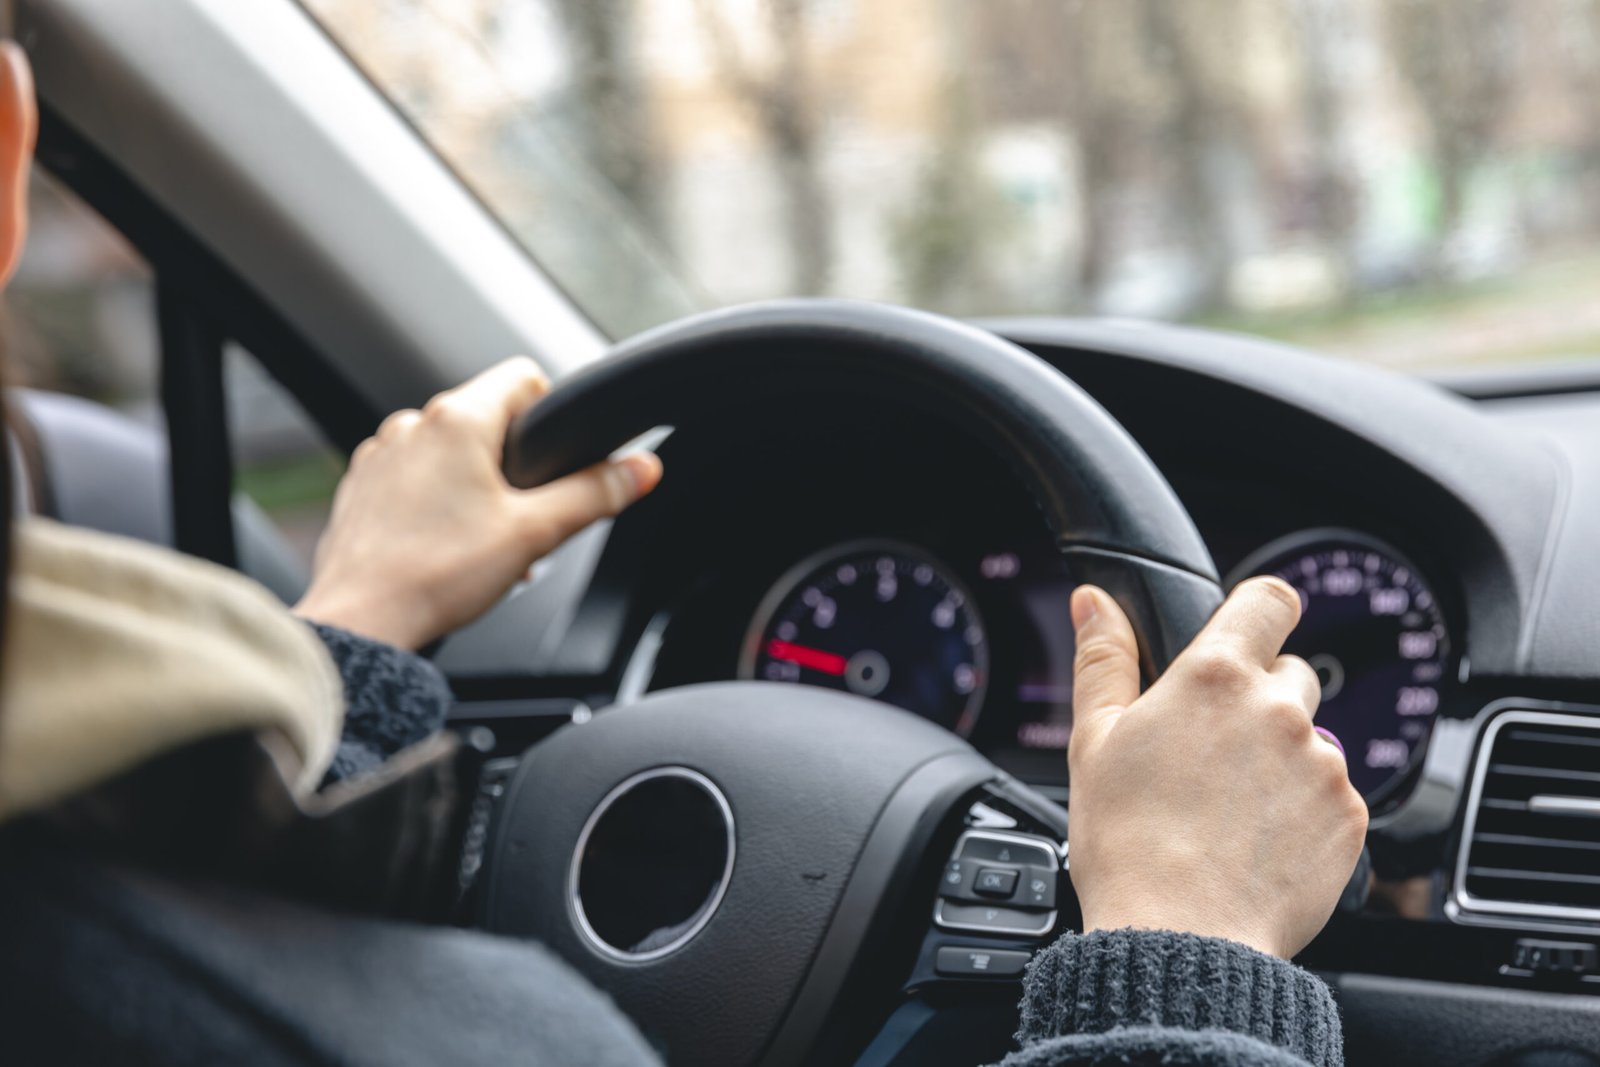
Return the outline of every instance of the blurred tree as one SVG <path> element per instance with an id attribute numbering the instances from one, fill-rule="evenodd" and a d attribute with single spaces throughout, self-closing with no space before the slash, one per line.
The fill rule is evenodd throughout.
<path id="1" fill-rule="evenodd" d="M 982 43 L 983 84 L 987 92 L 984 122 L 1042 124 L 1061 130 L 1068 145 L 1077 237 L 1063 282 L 1062 305 L 1080 310 L 1095 310 L 1124 250 L 1122 224 L 1146 170 L 1141 146 L 1149 141 L 1152 81 L 1139 53 L 1133 4 L 1095 0 L 993 0 L 982 5 L 977 37 Z"/>
<path id="2" fill-rule="evenodd" d="M 1296 0 L 1289 12 L 1300 64 L 1301 110 L 1306 129 L 1309 224 L 1337 265 L 1345 298 L 1351 297 L 1356 279 L 1354 237 L 1359 220 L 1358 204 L 1346 142 L 1347 135 L 1343 88 L 1347 78 L 1348 43 L 1358 32 L 1348 0 Z"/>
<path id="3" fill-rule="evenodd" d="M 1165 141 L 1173 159 L 1167 206 L 1186 246 L 1192 277 L 1188 299 L 1189 311 L 1223 309 L 1230 303 L 1229 286 L 1236 254 L 1226 212 L 1228 198 L 1238 192 L 1229 186 L 1228 164 L 1246 156 L 1241 146 L 1240 104 L 1229 74 L 1235 69 L 1236 53 L 1242 32 L 1238 0 L 1213 0 L 1205 5 L 1174 3 L 1169 0 L 1141 0 L 1146 62 L 1168 77 Z"/>
<path id="4" fill-rule="evenodd" d="M 1488 153 L 1514 71 L 1508 28 L 1508 0 L 1398 0 L 1389 6 L 1395 60 L 1412 89 L 1428 125 L 1430 148 L 1439 200 L 1435 228 L 1438 241 L 1430 268 L 1435 275 L 1445 270 L 1448 243 L 1461 223 L 1470 174 Z"/>
<path id="5" fill-rule="evenodd" d="M 1118 198 L 1129 175 L 1132 151 L 1139 137 L 1133 101 L 1129 100 L 1128 85 L 1138 61 L 1118 44 L 1117 23 L 1127 20 L 1122 5 L 1079 2 L 1062 8 L 1066 20 L 1059 37 L 1066 52 L 1067 94 L 1064 102 L 1068 121 L 1076 137 L 1081 235 L 1075 288 L 1090 309 L 1094 309 L 1111 275 L 1117 247 Z"/>
<path id="6" fill-rule="evenodd" d="M 590 165 L 613 186 L 651 233 L 660 238 L 663 234 L 658 196 L 660 180 L 657 152 L 652 135 L 645 79 L 635 54 L 636 0 L 553 0 L 553 8 L 569 49 L 573 94 L 577 112 L 574 130 Z"/>
<path id="7" fill-rule="evenodd" d="M 985 172 L 979 157 L 984 123 L 981 79 L 974 74 L 977 21 L 992 10 L 969 5 L 964 0 L 944 0 L 941 11 L 947 57 L 942 66 L 946 77 L 935 108 L 933 149 L 921 170 L 917 195 L 907 211 L 892 220 L 892 242 L 909 303 L 954 314 L 979 314 L 992 309 L 1000 298 L 986 269 L 986 251 L 996 246 L 1009 221 L 1003 196 Z"/>
<path id="8" fill-rule="evenodd" d="M 819 129 L 821 111 L 813 85 L 809 59 L 814 0 L 758 0 L 766 43 L 775 57 L 769 70 L 761 70 L 743 51 L 717 0 L 696 0 L 716 69 L 728 87 L 752 110 L 759 128 L 773 150 L 775 170 L 786 201 L 785 226 L 791 258 L 790 291 L 795 294 L 819 294 L 828 287 L 834 252 L 831 205 L 821 170 L 822 143 Z"/>
<path id="9" fill-rule="evenodd" d="M 1590 228 L 1600 228 L 1600 0 L 1571 0 L 1569 27 L 1571 32 L 1563 35 L 1567 58 L 1566 68 L 1574 96 L 1580 106 L 1584 135 L 1579 154 L 1580 181 L 1586 186 Z"/>
<path id="10" fill-rule="evenodd" d="M 1233 175 L 1251 161 L 1239 88 L 1232 80 L 1242 16 L 1238 0 L 1216 0 L 1204 5 L 1155 0 L 1053 2 L 1040 0 L 1015 13 L 1011 47 L 1022 57 L 1015 69 L 1058 71 L 1057 80 L 1033 87 L 1039 104 L 1013 99 L 1013 109 L 1045 113 L 1071 130 L 1075 150 L 1080 242 L 1073 285 L 1080 303 L 1097 308 L 1119 265 L 1137 250 L 1136 244 L 1169 244 L 1174 238 L 1189 263 L 1188 312 L 1226 306 L 1236 249 L 1229 221 L 1229 201 L 1251 195 L 1233 183 Z M 1152 207 L 1162 214 L 1157 233 L 1135 232 L 1130 223 Z"/>

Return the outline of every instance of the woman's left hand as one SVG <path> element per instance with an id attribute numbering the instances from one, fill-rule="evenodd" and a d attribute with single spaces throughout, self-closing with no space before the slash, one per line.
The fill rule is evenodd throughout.
<path id="1" fill-rule="evenodd" d="M 357 448 L 335 495 L 330 521 L 317 549 L 311 586 L 294 611 L 305 618 L 414 650 L 481 616 L 542 557 L 595 520 L 613 516 L 654 488 L 662 476 L 661 462 L 649 451 L 611 460 L 529 491 L 512 488 L 501 473 L 501 456 L 511 420 L 545 394 L 549 382 L 531 360 L 522 356 L 502 363 L 434 398 L 421 410 L 403 410 L 388 417 L 375 435 Z"/>

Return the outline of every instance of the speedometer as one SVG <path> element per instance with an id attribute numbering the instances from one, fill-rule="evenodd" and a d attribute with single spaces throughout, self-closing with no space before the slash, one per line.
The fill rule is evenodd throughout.
<path id="1" fill-rule="evenodd" d="M 887 542 L 858 542 L 828 550 L 801 563 L 781 578 L 758 609 L 742 650 L 739 673 L 742 678 L 801 683 L 843 690 L 906 708 L 966 737 L 975 727 L 987 682 L 988 650 L 984 628 L 970 594 L 943 565 L 909 546 Z"/>
<path id="2" fill-rule="evenodd" d="M 1232 581 L 1255 575 L 1273 574 L 1299 590 L 1305 612 L 1283 651 L 1301 656 L 1315 669 L 1322 686 L 1322 702 L 1315 721 L 1336 736 L 1345 750 L 1352 783 L 1371 804 L 1389 798 L 1422 756 L 1450 676 L 1451 641 L 1438 599 L 1417 570 L 1392 548 L 1351 531 L 1307 531 L 1270 543 L 1240 565 Z"/>

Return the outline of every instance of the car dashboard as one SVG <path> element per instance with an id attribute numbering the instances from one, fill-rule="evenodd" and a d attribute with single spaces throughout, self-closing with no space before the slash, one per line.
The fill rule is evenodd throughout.
<path id="1" fill-rule="evenodd" d="M 1052 320 L 989 324 L 1062 370 L 1119 419 L 1167 477 L 1203 535 L 1226 587 L 1255 574 L 1278 574 L 1301 592 L 1306 615 L 1288 647 L 1316 668 L 1325 698 L 1317 721 L 1337 737 L 1372 815 L 1364 876 L 1304 961 L 1329 972 L 1574 991 L 1600 989 L 1600 906 L 1590 860 L 1600 846 L 1600 787 L 1600 657 L 1594 656 L 1600 576 L 1588 548 L 1600 506 L 1600 406 L 1592 395 L 1470 402 L 1427 383 L 1230 336 L 1171 328 Z M 1073 636 L 1066 604 L 1075 581 L 1017 471 L 923 411 L 819 385 L 672 430 L 658 446 L 668 475 L 656 494 L 554 561 L 552 572 L 482 625 L 501 642 L 491 655 L 468 633 L 440 656 L 463 698 L 461 720 L 488 724 L 517 744 L 660 688 L 739 678 L 825 686 L 896 704 L 960 734 L 1002 770 L 1069 808 Z"/>
<path id="2" fill-rule="evenodd" d="M 1071 734 L 1073 632 L 1066 608 L 1075 580 L 1016 481 L 999 466 L 962 482 L 931 441 L 909 446 L 877 453 L 868 472 L 847 451 L 823 464 L 836 472 L 822 483 L 787 482 L 788 492 L 767 501 L 755 528 L 787 530 L 782 541 L 742 537 L 697 565 L 678 589 L 665 593 L 653 619 L 661 641 L 639 646 L 628 664 L 626 700 L 648 689 L 735 678 L 825 686 L 897 705 L 959 733 L 1004 770 L 1059 800 L 1069 795 L 1066 753 Z M 1354 782 L 1377 812 L 1394 809 L 1415 783 L 1435 718 L 1457 703 L 1461 670 L 1458 585 L 1428 544 L 1399 549 L 1378 517 L 1319 508 L 1315 492 L 1266 488 L 1250 480 L 1210 478 L 1176 483 L 1180 496 L 1207 506 L 1200 527 L 1228 588 L 1253 575 L 1276 574 L 1301 592 L 1305 618 L 1287 650 L 1305 657 L 1324 683 L 1320 721 L 1348 752 Z M 926 480 L 903 473 L 926 463 Z M 851 474 L 864 480 L 856 490 L 844 487 Z"/>

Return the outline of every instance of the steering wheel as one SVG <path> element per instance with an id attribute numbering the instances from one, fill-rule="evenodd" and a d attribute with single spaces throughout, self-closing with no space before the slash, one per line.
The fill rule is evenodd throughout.
<path id="1" fill-rule="evenodd" d="M 982 900 L 976 862 L 948 853 L 953 812 L 1002 773 L 963 741 L 910 713 L 831 690 L 751 681 L 665 690 L 560 731 L 526 753 L 508 786 L 485 866 L 484 924 L 492 931 L 540 939 L 607 991 L 674 1063 L 801 1063 L 818 1056 L 818 1038 L 850 979 L 875 959 L 931 871 L 952 879 L 969 904 L 940 900 L 952 916 Z M 876 304 L 791 299 L 698 316 L 640 335 L 561 383 L 512 427 L 504 467 L 514 486 L 531 487 L 588 465 L 653 427 L 690 424 L 737 405 L 782 404 L 787 393 L 818 384 L 915 408 L 1009 461 L 1030 490 L 1074 577 L 1106 588 L 1127 611 L 1139 636 L 1145 673 L 1152 678 L 1189 642 L 1222 600 L 1215 567 L 1190 518 L 1148 456 L 1098 404 L 1045 362 L 994 335 L 938 316 Z M 1063 863 L 1018 839 L 1021 875 Z M 915 960 L 892 960 L 903 978 Z"/>

